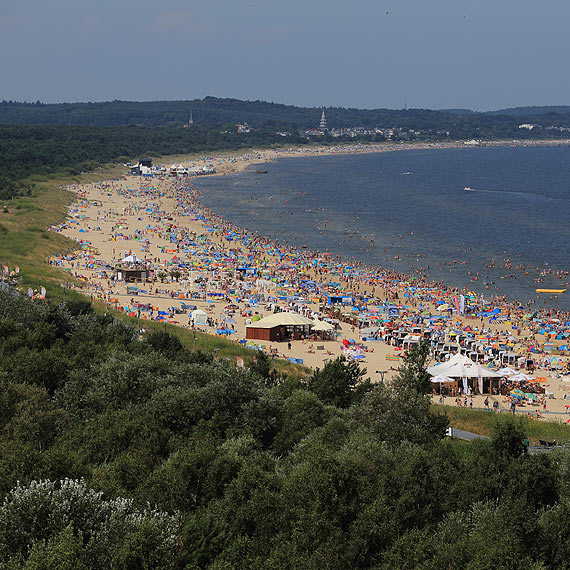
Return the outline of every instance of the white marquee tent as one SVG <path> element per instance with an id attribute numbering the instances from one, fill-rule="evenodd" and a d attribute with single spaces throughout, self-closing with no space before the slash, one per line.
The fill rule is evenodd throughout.
<path id="1" fill-rule="evenodd" d="M 484 367 L 468 358 L 464 355 L 458 353 L 451 357 L 447 362 L 428 367 L 427 372 L 433 376 L 446 376 L 452 378 L 486 378 L 501 377 L 501 374 L 493 370 Z"/>
<path id="2" fill-rule="evenodd" d="M 199 309 L 195 309 L 190 315 L 190 320 L 196 325 L 207 325 L 207 317 L 208 319 L 207 313 Z"/>

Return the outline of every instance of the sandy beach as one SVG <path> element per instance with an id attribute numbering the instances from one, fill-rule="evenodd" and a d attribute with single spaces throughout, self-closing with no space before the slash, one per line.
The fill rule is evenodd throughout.
<path id="1" fill-rule="evenodd" d="M 341 154 L 354 154 L 392 152 L 411 150 L 450 149 L 461 149 L 477 147 L 509 147 L 532 146 L 561 146 L 570 145 L 570 139 L 556 140 L 545 140 L 475 141 L 467 142 L 461 141 L 439 142 L 413 142 L 361 143 L 354 143 L 332 144 L 328 146 L 309 146 L 271 149 L 248 150 L 241 152 L 218 152 L 211 156 L 203 156 L 199 155 L 170 157 L 164 166 L 170 166 L 175 165 L 187 168 L 201 168 L 205 166 L 215 168 L 217 176 L 242 172 L 252 165 L 267 163 L 282 158 L 318 156 L 331 156 Z"/>
<path id="2" fill-rule="evenodd" d="M 333 340 L 307 338 L 277 343 L 256 340 L 254 344 L 283 358 L 292 358 L 311 368 L 322 367 L 326 361 L 343 355 L 359 359 L 373 380 L 394 375 L 401 360 L 402 348 L 380 340 L 361 340 L 371 327 L 361 327 L 367 319 L 377 329 L 424 330 L 428 327 L 449 344 L 463 330 L 486 346 L 502 344 L 518 357 L 512 366 L 518 373 L 521 360 L 532 353 L 535 371 L 521 370 L 534 379 L 527 384 L 541 387 L 549 391 L 544 419 L 567 421 L 566 393 L 570 395 L 570 376 L 564 375 L 568 359 L 561 336 L 565 315 L 543 314 L 538 321 L 528 318 L 528 312 L 498 300 L 483 309 L 476 298 L 466 298 L 467 312 L 453 310 L 462 291 L 446 289 L 429 282 L 410 282 L 405 275 L 362 266 L 348 270 L 332 252 L 324 254 L 283 246 L 237 228 L 201 206 L 191 178 L 126 176 L 122 179 L 69 187 L 77 196 L 77 202 L 70 207 L 68 219 L 54 229 L 79 243 L 75 253 L 50 258 L 50 262 L 75 275 L 83 292 L 129 314 L 141 314 L 142 321 L 153 318 L 217 334 L 221 332 L 237 342 L 246 343 L 246 325 L 277 310 L 292 311 L 313 319 L 327 320 L 337 328 Z M 283 157 L 365 152 L 383 152 L 411 148 L 447 148 L 451 145 L 350 145 L 280 150 L 267 150 L 207 157 L 176 158 L 173 163 L 191 167 L 212 166 L 220 176 Z M 136 284 L 115 280 L 114 265 L 134 257 L 134 265 L 141 264 L 151 270 L 152 280 Z M 491 408 L 496 401 L 504 412 L 509 409 L 509 398 L 499 394 L 489 395 L 461 394 L 460 403 L 483 409 L 485 399 Z M 190 311 L 173 314 L 172 307 L 180 308 L 183 303 L 205 311 L 209 325 L 193 325 L 189 320 Z M 352 297 L 352 305 L 339 306 L 328 304 L 330 296 Z M 543 404 L 520 405 L 517 412 L 537 415 Z M 446 405 L 457 405 L 457 395 L 445 397 Z M 387 315 L 388 305 L 398 308 L 397 314 Z M 485 364 L 501 365 L 488 359 Z M 548 338 L 550 329 L 557 333 Z M 544 379 L 535 385 L 534 378 Z M 498 310 L 504 318 L 495 317 Z"/>

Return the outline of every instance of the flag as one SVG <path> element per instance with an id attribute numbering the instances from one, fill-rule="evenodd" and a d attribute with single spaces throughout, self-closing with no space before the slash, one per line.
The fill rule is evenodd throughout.
<path id="1" fill-rule="evenodd" d="M 33 292 L 32 288 L 28 287 L 27 292 L 28 296 L 31 298 L 33 298 Z"/>
<path id="2" fill-rule="evenodd" d="M 40 294 L 39 298 L 41 299 L 45 299 L 46 295 L 46 289 L 42 286 L 40 289 Z"/>

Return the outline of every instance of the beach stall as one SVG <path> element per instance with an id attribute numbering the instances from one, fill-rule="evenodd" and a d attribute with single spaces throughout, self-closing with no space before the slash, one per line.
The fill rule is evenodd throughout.
<path id="1" fill-rule="evenodd" d="M 296 313 L 288 312 L 280 312 L 261 319 L 246 326 L 246 339 L 254 340 L 279 341 L 294 339 L 298 339 L 309 334 L 313 321 Z"/>
<path id="2" fill-rule="evenodd" d="M 146 282 L 149 276 L 149 269 L 147 261 L 137 258 L 134 254 L 128 256 L 121 260 L 121 262 L 114 267 L 114 277 L 116 281 L 122 281 L 126 283 L 141 282 Z"/>
<path id="3" fill-rule="evenodd" d="M 317 336 L 322 339 L 332 339 L 334 332 L 335 328 L 332 324 L 328 322 L 315 319 L 312 326 L 311 331 L 312 333 L 316 333 Z"/>

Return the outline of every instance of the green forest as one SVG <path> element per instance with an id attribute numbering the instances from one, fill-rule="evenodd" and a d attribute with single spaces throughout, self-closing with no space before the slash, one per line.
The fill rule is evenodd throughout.
<path id="1" fill-rule="evenodd" d="M 306 145 L 310 140 L 300 134 L 300 130 L 318 126 L 321 110 L 258 101 L 254 102 L 208 97 L 200 100 L 186 101 L 75 103 L 48 104 L 0 101 L 0 201 L 33 193 L 33 184 L 25 180 L 31 175 L 47 175 L 59 172 L 74 174 L 111 162 L 135 160 L 144 155 L 156 157 L 177 154 L 201 153 L 276 145 Z M 546 108 L 526 108 L 519 110 L 505 110 L 504 114 L 467 112 L 459 110 L 446 112 L 420 109 L 400 110 L 381 109 L 371 110 L 332 108 L 326 110 L 329 128 L 360 127 L 400 128 L 397 137 L 404 140 L 437 141 L 464 140 L 474 138 L 484 140 L 568 138 L 570 129 L 570 113 L 566 107 L 554 107 L 551 112 Z M 383 134 L 335 138 L 328 135 L 318 137 L 318 143 L 330 144 L 349 141 L 382 142 Z M 250 123 L 256 129 L 239 135 L 235 126 L 240 121 Z M 519 129 L 519 123 L 544 123 L 545 128 Z M 181 128 L 189 120 L 190 112 L 196 121 L 192 128 Z"/>
<path id="2" fill-rule="evenodd" d="M 292 130 L 318 127 L 322 108 L 300 107 L 263 101 L 245 101 L 228 98 L 206 97 L 205 98 L 185 101 L 154 101 L 146 102 L 120 101 L 46 104 L 41 102 L 29 103 L 10 101 L 0 101 L 0 124 L 107 126 L 135 125 L 156 127 L 179 126 L 189 121 L 191 113 L 195 125 L 208 126 L 246 122 L 255 127 L 276 126 Z M 520 132 L 518 125 L 522 123 L 539 123 L 545 126 L 570 127 L 570 107 L 559 106 L 555 107 L 529 107 L 481 113 L 458 110 L 401 109 L 363 109 L 336 107 L 325 108 L 328 125 L 333 128 L 350 127 L 361 127 L 400 128 L 430 131 L 432 136 L 449 132 L 451 137 L 501 138 L 517 136 L 536 137 L 537 133 Z"/>
<path id="3" fill-rule="evenodd" d="M 465 443 L 444 438 L 447 419 L 430 410 L 425 345 L 410 351 L 394 382 L 371 384 L 356 363 L 338 359 L 303 378 L 281 376 L 261 353 L 248 370 L 188 349 L 167 332 L 138 333 L 133 327 L 106 314 L 95 313 L 88 302 L 74 300 L 58 306 L 6 291 L 0 294 L 0 531 L 0 567 L 8 569 L 280 569 L 562 569 L 570 567 L 570 453 L 566 450 L 536 455 L 526 454 L 523 425 L 509 418 L 498 419 L 491 439 Z"/>
<path id="4" fill-rule="evenodd" d="M 267 128 L 239 136 L 235 130 L 223 132 L 221 128 L 199 127 L 194 128 L 110 127 L 44 126 L 10 125 L 0 125 L 0 199 L 9 199 L 20 194 L 30 194 L 33 186 L 23 180 L 31 175 L 47 175 L 60 172 L 71 174 L 88 171 L 101 164 L 134 160 L 146 155 L 153 156 L 198 153 L 208 153 L 221 150 L 237 150 L 254 146 L 261 147 L 283 142 L 284 138 Z M 288 138 L 288 144 L 301 144 L 307 140 L 296 136 Z"/>

